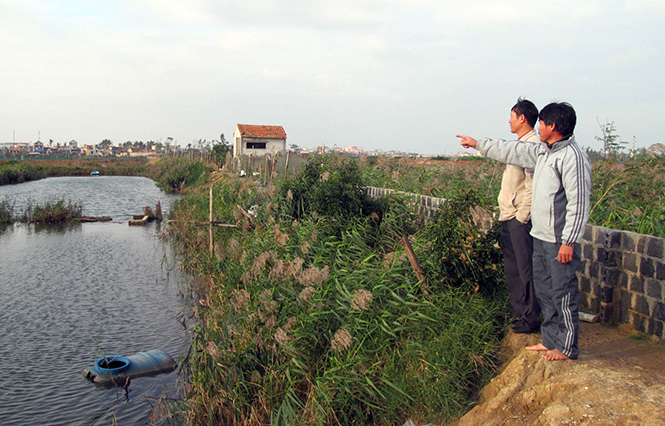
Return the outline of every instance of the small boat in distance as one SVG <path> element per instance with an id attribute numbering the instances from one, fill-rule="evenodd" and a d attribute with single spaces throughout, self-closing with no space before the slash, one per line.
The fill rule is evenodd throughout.
<path id="1" fill-rule="evenodd" d="M 92 171 L 91 174 L 91 176 L 99 176 L 100 174 L 100 172 L 98 171 Z"/>

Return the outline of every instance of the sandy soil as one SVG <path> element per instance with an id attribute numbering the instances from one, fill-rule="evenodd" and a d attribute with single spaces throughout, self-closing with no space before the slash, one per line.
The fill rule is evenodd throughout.
<path id="1" fill-rule="evenodd" d="M 540 353 L 523 350 L 525 346 L 541 342 L 539 335 L 526 336 L 509 333 L 503 341 L 505 361 L 501 372 L 481 393 L 479 405 L 453 425 L 458 426 L 485 425 L 489 426 L 564 425 L 642 425 L 647 426 L 665 425 L 665 343 L 648 337 L 644 338 L 625 328 L 610 328 L 597 324 L 581 323 L 579 348 L 581 352 L 578 361 L 548 361 L 543 359 Z"/>

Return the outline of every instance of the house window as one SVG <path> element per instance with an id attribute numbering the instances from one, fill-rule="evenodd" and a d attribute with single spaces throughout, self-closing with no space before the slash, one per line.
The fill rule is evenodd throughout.
<path id="1" fill-rule="evenodd" d="M 266 142 L 247 142 L 247 149 L 266 149 Z"/>

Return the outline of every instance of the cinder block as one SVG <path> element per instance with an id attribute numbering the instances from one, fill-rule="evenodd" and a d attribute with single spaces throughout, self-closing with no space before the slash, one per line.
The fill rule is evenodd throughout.
<path id="1" fill-rule="evenodd" d="M 592 280 L 592 294 L 597 297 L 599 297 L 601 293 L 601 286 L 600 282 L 596 281 L 597 280 Z"/>
<path id="2" fill-rule="evenodd" d="M 608 267 L 620 267 L 622 263 L 622 251 L 612 250 L 607 252 L 607 256 L 604 265 Z"/>
<path id="3" fill-rule="evenodd" d="M 621 290 L 620 292 L 621 302 L 620 301 L 621 306 L 629 308 L 630 307 L 632 307 L 632 296 L 631 292 L 625 290 Z"/>
<path id="4" fill-rule="evenodd" d="M 592 244 L 588 243 L 582 243 L 581 249 L 582 259 L 593 260 L 594 260 L 593 254 L 594 252 L 594 248 Z"/>
<path id="5" fill-rule="evenodd" d="M 622 232 L 622 243 L 621 241 L 622 249 L 626 252 L 635 252 L 636 246 L 635 238 L 635 234 L 633 233 L 626 232 Z"/>
<path id="6" fill-rule="evenodd" d="M 589 262 L 589 276 L 592 278 L 599 278 L 599 266 L 597 262 Z"/>
<path id="7" fill-rule="evenodd" d="M 628 288 L 630 277 L 626 272 L 622 271 L 620 271 L 620 277 L 618 285 L 621 288 Z"/>
<path id="8" fill-rule="evenodd" d="M 617 249 L 621 247 L 621 236 L 622 232 L 617 230 L 610 229 L 606 229 L 605 233 L 604 246 L 607 248 L 612 248 Z"/>
<path id="9" fill-rule="evenodd" d="M 593 225 L 591 225 L 587 224 L 583 235 L 583 241 L 592 241 L 593 235 Z"/>
<path id="10" fill-rule="evenodd" d="M 650 259 L 643 256 L 640 260 L 640 273 L 643 277 L 648 278 L 654 277 L 654 268 L 653 261 Z"/>
<path id="11" fill-rule="evenodd" d="M 623 258 L 623 268 L 628 271 L 637 273 L 638 271 L 637 255 L 633 253 L 623 253 L 622 260 Z"/>
<path id="12" fill-rule="evenodd" d="M 647 253 L 648 255 L 654 258 L 661 259 L 663 256 L 663 239 L 655 237 L 648 238 Z"/>
<path id="13" fill-rule="evenodd" d="M 604 285 L 609 286 L 618 286 L 619 284 L 621 271 L 620 270 L 607 267 L 602 267 L 602 278 Z"/>
<path id="14" fill-rule="evenodd" d="M 630 277 L 630 283 L 629 287 L 630 291 L 642 294 L 644 294 L 644 278 L 638 275 L 635 275 Z"/>
<path id="15" fill-rule="evenodd" d="M 658 320 L 661 321 L 665 321 L 665 304 L 662 302 L 655 302 L 654 304 L 653 313 L 653 317 Z"/>
<path id="16" fill-rule="evenodd" d="M 595 250 L 595 255 L 594 259 L 600 263 L 604 264 L 606 262 L 607 258 L 607 250 L 603 247 L 596 247 Z"/>
<path id="17" fill-rule="evenodd" d="M 634 297 L 633 304 L 633 310 L 643 315 L 648 316 L 650 315 L 650 310 L 648 302 L 645 296 L 641 295 L 637 295 Z"/>
<path id="18" fill-rule="evenodd" d="M 646 295 L 658 299 L 662 299 L 663 292 L 662 287 L 663 283 L 655 279 L 650 278 L 646 280 Z"/>
<path id="19" fill-rule="evenodd" d="M 630 310 L 622 306 L 620 309 L 620 322 L 626 324 L 631 324 L 631 320 L 632 316 Z"/>
<path id="20" fill-rule="evenodd" d="M 655 261 L 656 269 L 656 277 L 658 280 L 665 281 L 665 264 L 661 261 Z"/>

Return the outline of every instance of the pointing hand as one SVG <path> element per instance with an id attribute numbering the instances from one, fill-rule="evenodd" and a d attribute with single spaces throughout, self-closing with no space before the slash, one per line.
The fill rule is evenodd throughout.
<path id="1" fill-rule="evenodd" d="M 462 135 L 456 135 L 456 137 L 461 138 L 461 145 L 465 148 L 473 148 L 475 149 L 477 145 L 477 141 L 474 139 L 468 136 Z"/>

